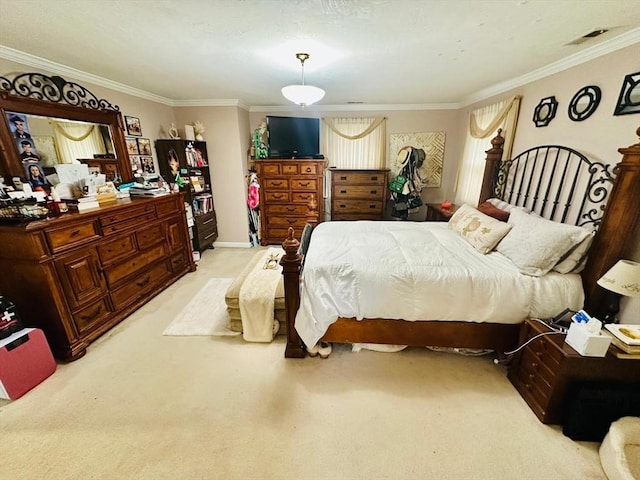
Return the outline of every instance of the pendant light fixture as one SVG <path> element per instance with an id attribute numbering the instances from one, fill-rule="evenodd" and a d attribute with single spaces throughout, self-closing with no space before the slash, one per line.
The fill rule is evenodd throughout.
<path id="1" fill-rule="evenodd" d="M 294 103 L 303 107 L 310 105 L 320 100 L 324 97 L 325 93 L 323 89 L 310 85 L 305 85 L 304 78 L 304 62 L 309 59 L 309 54 L 305 53 L 297 53 L 296 58 L 301 62 L 302 70 L 302 83 L 299 85 L 289 85 L 282 88 L 281 91 L 285 98 Z"/>

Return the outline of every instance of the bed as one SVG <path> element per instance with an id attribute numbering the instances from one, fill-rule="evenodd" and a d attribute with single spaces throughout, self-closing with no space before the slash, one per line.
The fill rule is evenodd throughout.
<path id="1" fill-rule="evenodd" d="M 283 244 L 285 252 L 281 262 L 283 268 L 287 330 L 286 358 L 303 358 L 315 340 L 338 343 L 363 343 L 483 349 L 505 352 L 516 345 L 521 322 L 528 316 L 548 317 L 567 307 L 577 308 L 583 305 L 593 314 L 599 315 L 603 293 L 595 281 L 620 258 L 630 255 L 640 216 L 640 143 L 620 150 L 622 161 L 614 168 L 601 162 L 592 161 L 574 149 L 554 144 L 532 148 L 505 162 L 501 162 L 503 139 L 499 132 L 488 151 L 479 206 L 489 199 L 514 208 L 511 222 L 520 237 L 509 232 L 498 241 L 496 248 L 479 254 L 475 245 L 456 237 L 455 225 L 399 222 L 333 222 L 305 227 L 303 237 L 311 236 L 307 247 L 298 252 L 300 244 L 291 229 Z M 522 274 L 523 264 L 510 264 L 515 251 L 533 251 L 531 245 L 523 247 L 510 238 L 526 243 L 528 237 L 522 233 L 527 224 L 595 231 L 591 238 L 573 239 L 574 243 L 558 257 L 556 264 L 579 245 L 591 244 L 588 257 L 576 260 L 576 268 L 567 272 L 541 271 Z M 374 251 L 365 250 L 382 238 L 392 239 Z M 392 296 L 384 296 L 392 284 L 401 286 Z M 518 298 L 523 287 L 528 299 Z M 565 292 L 557 298 L 552 298 L 554 291 Z M 549 236 L 545 234 L 528 236 L 540 239 Z M 395 304 L 408 306 L 408 310 L 397 309 Z M 425 260 L 427 250 L 435 254 Z M 403 257 L 409 262 L 397 266 Z M 453 257 L 458 263 L 448 266 Z M 418 277 L 418 270 L 427 277 Z M 487 274 L 496 272 L 499 278 Z M 350 254 L 345 246 L 353 247 Z"/>

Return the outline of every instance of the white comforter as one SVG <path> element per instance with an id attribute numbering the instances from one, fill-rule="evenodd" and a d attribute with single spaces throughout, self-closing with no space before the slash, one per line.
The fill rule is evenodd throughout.
<path id="1" fill-rule="evenodd" d="M 584 300 L 581 278 L 576 274 L 565 275 L 550 273 L 542 277 L 533 277 L 520 274 L 510 260 L 495 251 L 483 256 L 444 223 L 358 221 L 354 222 L 324 222 L 315 227 L 305 261 L 302 276 L 300 307 L 294 325 L 305 345 L 312 346 L 322 337 L 328 327 L 340 317 L 401 319 L 408 320 L 462 320 L 475 322 L 520 323 L 527 317 L 548 318 L 567 308 L 575 310 L 582 308 Z"/>

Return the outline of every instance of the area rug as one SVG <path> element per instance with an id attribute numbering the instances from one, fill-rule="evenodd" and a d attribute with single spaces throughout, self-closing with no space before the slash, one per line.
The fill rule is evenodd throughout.
<path id="1" fill-rule="evenodd" d="M 173 336 L 195 336 L 199 335 L 208 336 L 231 336 L 240 335 L 240 332 L 234 332 L 228 329 L 229 317 L 226 309 L 225 294 L 233 279 L 229 278 L 211 278 L 196 294 L 164 331 L 162 335 Z"/>

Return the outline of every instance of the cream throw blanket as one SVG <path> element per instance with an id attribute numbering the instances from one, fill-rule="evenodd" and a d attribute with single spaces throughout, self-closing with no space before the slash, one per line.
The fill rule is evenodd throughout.
<path id="1" fill-rule="evenodd" d="M 281 248 L 272 247 L 267 250 L 262 258 L 254 267 L 241 286 L 238 299 L 242 322 L 244 340 L 254 342 L 271 342 L 278 329 L 274 314 L 275 293 L 282 274 L 282 268 L 278 262 L 284 252 Z"/>

